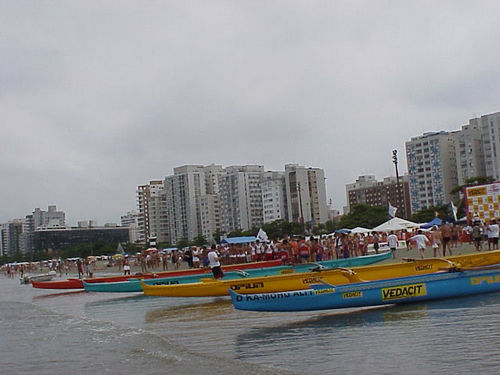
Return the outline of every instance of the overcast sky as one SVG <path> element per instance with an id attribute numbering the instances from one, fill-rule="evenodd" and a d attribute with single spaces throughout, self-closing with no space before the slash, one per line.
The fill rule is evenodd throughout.
<path id="1" fill-rule="evenodd" d="M 0 0 L 0 223 L 30 214 L 36 206 L 46 210 L 50 203 L 65 211 L 68 224 L 93 219 L 100 223 L 119 222 L 121 214 L 136 208 L 136 186 L 172 174 L 174 167 L 186 164 L 264 165 L 267 170 L 282 170 L 287 162 L 325 169 L 328 197 L 339 210 L 346 202 L 344 186 L 364 174 L 374 174 L 378 179 L 395 174 L 390 150 L 399 151 L 401 173 L 407 172 L 404 142 L 427 131 L 456 130 L 476 116 L 500 111 L 500 1 L 234 1 L 103 1 L 36 1 Z"/>

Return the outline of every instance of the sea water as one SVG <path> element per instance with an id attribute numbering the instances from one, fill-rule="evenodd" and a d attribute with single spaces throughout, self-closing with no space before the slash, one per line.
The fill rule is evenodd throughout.
<path id="1" fill-rule="evenodd" d="M 40 290 L 0 276 L 0 370 L 2 374 L 156 374 L 338 374 L 342 373 L 359 374 L 500 374 L 500 332 L 500 293 L 433 302 L 371 308 L 293 313 L 270 313 L 239 311 L 232 308 L 229 298 L 173 298 L 149 297 L 138 294 L 89 293 L 81 291 Z"/>

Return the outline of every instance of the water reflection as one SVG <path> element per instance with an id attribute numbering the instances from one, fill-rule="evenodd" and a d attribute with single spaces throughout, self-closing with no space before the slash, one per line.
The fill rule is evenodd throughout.
<path id="1" fill-rule="evenodd" d="M 165 320 L 174 319 L 177 321 L 192 320 L 210 320 L 216 317 L 224 316 L 231 313 L 233 309 L 231 301 L 229 299 L 219 298 L 209 302 L 197 303 L 192 303 L 192 298 L 189 303 L 169 307 L 151 310 L 146 312 L 146 323 L 152 323 Z"/>
<path id="2" fill-rule="evenodd" d="M 60 292 L 34 296 L 33 297 L 33 301 L 59 297 L 75 295 L 86 294 L 85 290 L 73 290 L 71 291 Z"/>

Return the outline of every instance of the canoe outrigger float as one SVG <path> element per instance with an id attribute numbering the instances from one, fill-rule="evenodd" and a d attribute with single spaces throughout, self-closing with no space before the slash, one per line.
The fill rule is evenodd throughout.
<path id="1" fill-rule="evenodd" d="M 161 277 L 180 276 L 202 274 L 211 275 L 210 269 L 193 268 L 192 269 L 165 271 L 154 273 L 150 273 L 131 275 L 117 275 L 83 279 L 88 283 L 116 282 L 121 281 L 125 281 L 129 279 L 149 279 Z M 84 288 L 82 280 L 77 278 L 69 278 L 65 280 L 60 280 L 40 282 L 33 281 L 32 286 L 36 288 L 49 289 L 82 289 Z M 237 269 L 241 270 L 246 269 L 272 267 L 279 266 L 283 264 L 282 260 L 277 260 L 246 263 L 224 266 L 223 265 L 224 270 Z"/>
<path id="2" fill-rule="evenodd" d="M 310 285 L 309 289 L 298 290 L 275 293 L 249 294 L 243 295 L 231 290 L 230 292 L 233 304 L 236 309 L 255 311 L 274 311 L 278 312 L 305 311 L 373 306 L 379 305 L 408 303 L 422 301 L 466 296 L 500 291 L 500 264 L 488 267 L 462 268 L 451 268 L 447 271 L 415 276 L 350 284 L 337 286 L 325 283 Z"/>
<path id="3" fill-rule="evenodd" d="M 204 279 L 200 282 L 196 283 L 173 285 L 148 285 L 141 281 L 141 286 L 146 295 L 172 297 L 197 297 L 220 296 L 228 295 L 230 289 L 240 294 L 269 293 L 282 292 L 292 290 L 300 290 L 308 287 L 312 284 L 325 283 L 336 285 L 341 285 L 359 282 L 428 274 L 445 269 L 460 267 L 472 267 L 483 266 L 500 263 L 500 251 L 492 251 L 442 258 L 432 258 L 420 260 L 410 260 L 402 263 L 398 263 L 359 267 L 350 269 L 342 268 L 322 270 L 318 268 L 315 272 L 295 273 L 272 276 L 247 278 L 243 280 L 215 280 L 211 278 Z"/>
<path id="4" fill-rule="evenodd" d="M 349 267 L 367 265 L 382 261 L 391 258 L 392 253 L 389 251 L 381 253 L 365 256 L 330 260 L 313 263 L 293 265 L 229 271 L 225 273 L 224 280 L 240 280 L 248 278 L 295 273 L 299 273 L 308 272 L 314 269 L 323 268 L 329 269 L 341 267 Z M 88 283 L 85 279 L 83 283 L 85 291 L 94 292 L 142 292 L 142 288 L 140 284 L 140 279 L 130 279 L 126 281 L 98 283 Z M 215 280 L 207 275 L 203 274 L 201 275 L 180 276 L 157 278 L 151 278 L 143 281 L 148 285 L 176 285 L 200 282 L 206 279 Z"/>

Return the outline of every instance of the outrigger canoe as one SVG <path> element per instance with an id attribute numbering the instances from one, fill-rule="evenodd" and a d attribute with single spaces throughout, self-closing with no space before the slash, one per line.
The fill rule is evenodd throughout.
<path id="1" fill-rule="evenodd" d="M 123 281 L 130 279 L 149 279 L 161 277 L 180 276 L 187 275 L 204 274 L 211 275 L 211 271 L 209 269 L 193 268 L 192 269 L 176 270 L 142 274 L 128 275 L 117 275 L 83 279 L 88 283 L 114 282 Z M 83 289 L 84 287 L 82 279 L 74 278 L 69 278 L 65 280 L 60 280 L 40 282 L 33 281 L 32 286 L 36 288 L 49 289 Z M 223 266 L 224 270 L 236 269 L 240 270 L 258 268 L 273 267 L 283 265 L 282 259 L 268 261 L 256 262 L 238 264 Z"/>
<path id="2" fill-rule="evenodd" d="M 361 266 L 376 263 L 391 258 L 392 254 L 389 250 L 388 252 L 358 257 L 321 261 L 316 263 L 271 267 L 232 271 L 226 272 L 224 276 L 224 280 L 239 280 L 254 277 L 261 277 L 273 275 L 308 272 L 319 267 L 331 268 Z M 85 279 L 83 283 L 85 291 L 94 292 L 142 292 L 142 288 L 139 279 L 130 279 L 126 281 L 98 283 L 87 283 Z M 186 284 L 200 282 L 205 279 L 215 280 L 204 275 L 175 276 L 171 277 L 155 278 L 143 280 L 146 285 L 173 285 Z"/>
<path id="3" fill-rule="evenodd" d="M 420 260 L 412 260 L 407 262 L 359 267 L 350 269 L 342 268 L 324 270 L 320 269 L 313 272 L 295 273 L 281 275 L 249 278 L 242 280 L 215 280 L 211 278 L 204 279 L 200 282 L 196 283 L 173 285 L 148 285 L 141 281 L 144 294 L 152 296 L 179 297 L 197 297 L 220 296 L 228 295 L 230 289 L 241 294 L 266 293 L 282 292 L 292 290 L 298 290 L 306 288 L 310 285 L 324 282 L 334 285 L 342 285 L 352 283 L 418 275 L 431 273 L 458 266 L 465 267 L 483 266 L 500 263 L 500 251 L 492 251 L 442 258 L 431 258 Z"/>
<path id="4" fill-rule="evenodd" d="M 407 303 L 439 299 L 452 298 L 500 291 L 500 264 L 493 267 L 481 267 L 464 269 L 452 268 L 447 272 L 443 272 L 414 276 L 336 286 L 324 283 L 320 284 L 310 285 L 310 289 L 290 291 L 275 293 L 251 294 L 243 295 L 231 290 L 230 292 L 233 304 L 236 309 L 256 311 L 307 311 L 333 309 Z"/>

